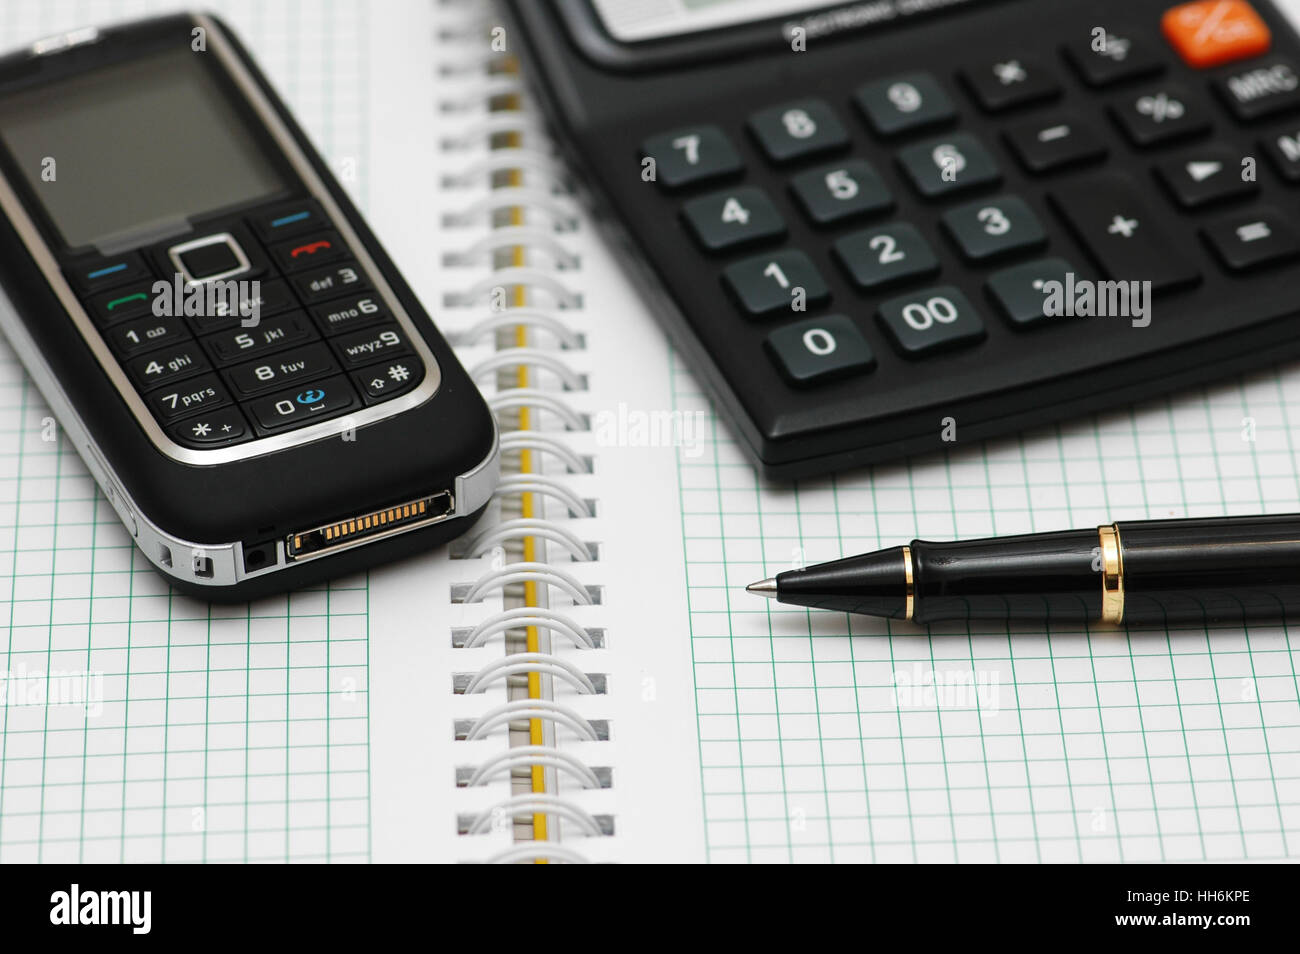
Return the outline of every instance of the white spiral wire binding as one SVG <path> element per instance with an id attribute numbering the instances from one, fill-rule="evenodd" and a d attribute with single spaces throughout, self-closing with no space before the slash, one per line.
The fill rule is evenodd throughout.
<path id="1" fill-rule="evenodd" d="M 560 462 L 566 473 L 557 477 L 531 470 L 503 477 L 496 494 L 500 497 L 529 496 L 557 500 L 573 519 L 593 517 L 591 504 L 564 482 L 564 476 L 590 473 L 590 464 L 553 432 L 506 429 L 512 415 L 526 408 L 537 421 L 558 422 L 567 431 L 587 431 L 589 421 L 564 401 L 565 392 L 585 390 L 586 382 L 561 356 L 584 348 L 583 340 L 555 312 L 582 308 L 582 297 L 560 276 L 580 268 L 580 259 L 555 236 L 576 228 L 577 216 L 553 153 L 535 148 L 542 139 L 538 123 L 524 112 L 487 112 L 489 98 L 521 93 L 517 77 L 487 75 L 493 59 L 461 60 L 442 69 L 443 76 L 477 87 L 450 95 L 439 106 L 447 123 L 459 115 L 463 124 L 442 137 L 442 148 L 448 155 L 468 154 L 460 168 L 441 176 L 444 189 L 479 189 L 503 172 L 523 172 L 531 182 L 491 188 L 461 212 L 443 216 L 446 228 L 481 229 L 485 233 L 442 260 L 450 270 L 490 264 L 496 252 L 521 247 L 542 253 L 547 268 L 535 264 L 500 267 L 445 296 L 448 307 L 480 307 L 502 288 L 538 293 L 554 307 L 522 306 L 494 310 L 452 339 L 460 347 L 472 347 L 516 327 L 543 332 L 550 348 L 533 341 L 501 349 L 471 369 L 474 380 L 484 383 L 522 367 L 552 375 L 564 392 L 530 386 L 503 388 L 488 398 L 501 426 L 501 448 L 506 460 L 523 451 Z M 487 756 L 469 770 L 467 787 L 483 786 L 502 775 L 539 765 L 577 779 L 584 789 L 603 786 L 591 763 L 569 748 L 517 744 Z M 468 586 L 462 601 L 469 604 L 522 583 L 533 583 L 542 594 L 563 593 L 579 607 L 596 603 L 591 590 L 571 574 L 547 562 L 521 560 L 492 566 Z M 586 651 L 599 648 L 591 633 L 563 611 L 530 604 L 506 609 L 480 621 L 459 644 L 465 649 L 480 650 L 508 632 L 532 626 Z M 508 652 L 480 667 L 463 685 L 465 695 L 479 693 L 515 674 L 536 673 L 567 685 L 583 696 L 598 694 L 597 682 L 580 666 L 551 652 Z M 584 746 L 602 744 L 594 725 L 571 708 L 549 698 L 511 699 L 479 715 L 463 737 L 476 744 L 509 724 L 532 719 L 573 731 Z M 581 806 L 554 794 L 536 791 L 507 798 L 473 817 L 464 832 L 472 836 L 492 830 L 501 820 L 540 815 L 562 821 L 591 838 L 608 834 L 608 826 Z M 592 547 L 562 521 L 535 517 L 503 520 L 479 532 L 464 554 L 473 559 L 525 538 L 559 544 L 574 560 L 589 564 L 598 558 Z M 548 861 L 583 863 L 588 859 L 572 845 L 548 841 L 522 841 L 488 859 L 491 864 Z M 486 23 L 465 22 L 439 32 L 443 39 L 470 47 L 483 41 Z M 499 213 L 518 209 L 542 214 L 535 224 L 490 227 Z M 485 143 L 514 132 L 528 145 L 482 150 Z M 471 10 L 478 7 L 441 0 L 443 7 Z"/>

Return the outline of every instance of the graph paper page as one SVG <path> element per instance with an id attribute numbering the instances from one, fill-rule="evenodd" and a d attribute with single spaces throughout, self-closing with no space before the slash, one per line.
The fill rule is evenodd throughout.
<path id="1" fill-rule="evenodd" d="M 247 605 L 220 608 L 172 594 L 143 558 L 63 436 L 7 345 L 0 342 L 0 640 L 7 703 L 0 707 L 0 861 L 371 860 L 370 696 L 384 687 L 368 653 L 374 573 Z M 385 4 L 382 18 L 364 4 L 313 2 L 271 4 L 235 0 L 205 4 L 228 19 L 380 234 L 388 239 L 403 217 L 402 179 L 391 175 L 395 157 L 380 151 L 387 125 L 400 119 L 402 69 L 428 75 L 428 63 L 407 56 L 396 63 L 377 53 L 420 23 L 426 3 Z M 177 4 L 101 0 L 34 2 L 0 7 L 0 47 L 7 49 L 60 30 L 177 10 Z M 409 275 L 414 232 L 407 228 L 390 247 Z"/>

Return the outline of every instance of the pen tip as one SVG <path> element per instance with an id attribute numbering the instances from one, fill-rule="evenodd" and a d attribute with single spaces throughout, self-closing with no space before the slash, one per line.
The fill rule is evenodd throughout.
<path id="1" fill-rule="evenodd" d="M 757 594 L 769 598 L 776 598 L 777 594 L 777 584 L 775 578 L 771 578 L 753 583 L 746 587 L 747 592 Z"/>

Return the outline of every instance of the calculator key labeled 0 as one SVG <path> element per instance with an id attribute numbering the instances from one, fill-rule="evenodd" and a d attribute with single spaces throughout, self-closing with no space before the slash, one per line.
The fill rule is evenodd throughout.
<path id="1" fill-rule="evenodd" d="M 786 379 L 797 386 L 808 386 L 871 370 L 875 364 L 875 357 L 868 343 L 850 318 L 844 315 L 828 315 L 785 326 L 771 333 L 767 339 L 766 345 Z"/>

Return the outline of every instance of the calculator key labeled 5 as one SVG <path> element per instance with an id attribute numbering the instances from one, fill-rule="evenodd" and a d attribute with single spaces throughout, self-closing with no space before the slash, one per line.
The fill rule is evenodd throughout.
<path id="1" fill-rule="evenodd" d="M 1206 241 L 1229 270 L 1238 272 L 1251 270 L 1291 260 L 1300 255 L 1300 236 L 1275 212 L 1251 212 L 1207 226 L 1202 233 Z"/>
<path id="2" fill-rule="evenodd" d="M 786 162 L 842 148 L 849 143 L 848 134 L 828 104 L 821 99 L 807 99 L 788 103 L 766 109 L 752 115 L 748 122 L 749 130 L 768 158 L 775 162 Z"/>
<path id="3" fill-rule="evenodd" d="M 1175 201 L 1184 208 L 1192 209 L 1219 202 L 1252 195 L 1259 190 L 1255 179 L 1243 177 L 1243 156 L 1225 147 L 1213 146 L 1158 163 L 1155 169 L 1157 176 Z"/>
<path id="4" fill-rule="evenodd" d="M 904 172 L 923 196 L 934 198 L 960 191 L 996 184 L 1001 178 L 1001 173 L 995 160 L 985 147 L 973 136 L 963 133 L 955 133 L 949 136 L 926 141 L 900 150 L 898 160 Z"/>
<path id="5" fill-rule="evenodd" d="M 986 283 L 986 291 L 1010 323 L 1016 327 L 1038 327 L 1053 319 L 1073 320 L 1048 313 L 1049 294 L 1053 287 L 1051 283 L 1058 283 L 1063 296 L 1072 275 L 1077 278 L 1079 274 L 1072 264 L 1062 258 L 1048 258 L 1011 267 L 994 273 Z"/>
<path id="6" fill-rule="evenodd" d="M 962 80 L 982 107 L 989 112 L 998 112 L 1054 98 L 1060 94 L 1061 88 L 1055 77 L 1035 58 L 1022 55 L 1009 55 L 982 61 L 968 66 L 960 72 Z"/>
<path id="7" fill-rule="evenodd" d="M 739 173 L 743 167 L 740 157 L 722 130 L 714 125 L 690 126 L 646 139 L 641 148 L 642 157 L 654 159 L 655 180 L 665 189 L 675 189 L 715 180 Z"/>
<path id="8" fill-rule="evenodd" d="M 1271 34 L 1268 27 L 1251 5 L 1243 0 L 1198 0 L 1171 8 L 1162 15 L 1161 26 L 1165 38 L 1189 66 L 1203 69 L 1267 53 L 1271 43 Z"/>
<path id="9" fill-rule="evenodd" d="M 1111 107 L 1111 114 L 1132 143 L 1140 147 L 1148 147 L 1205 133 L 1210 129 L 1210 120 L 1184 87 L 1172 84 L 1151 87 L 1129 95 Z"/>
<path id="10" fill-rule="evenodd" d="M 942 221 L 947 232 L 969 261 L 979 262 L 1011 253 L 1038 248 L 1046 243 L 1046 234 L 1036 215 L 1023 200 L 1015 196 L 1005 196 L 964 205 L 943 214 Z"/>
<path id="11" fill-rule="evenodd" d="M 809 218 L 817 225 L 830 225 L 857 217 L 888 211 L 894 204 L 893 196 L 870 163 L 860 159 L 848 159 L 843 162 L 807 171 L 793 177 L 790 188 Z"/>
<path id="12" fill-rule="evenodd" d="M 1027 120 L 1010 127 L 1002 135 L 1021 164 L 1029 172 L 1041 174 L 1101 160 L 1107 155 L 1107 147 L 1095 130 L 1072 114 L 1059 114 L 1050 118 Z"/>
<path id="13" fill-rule="evenodd" d="M 799 250 L 784 250 L 771 255 L 752 258 L 728 266 L 722 274 L 725 286 L 744 311 L 751 316 L 761 316 L 790 311 L 798 305 L 807 307 L 823 303 L 829 298 L 829 291 L 822 277 L 808 256 Z"/>
<path id="14" fill-rule="evenodd" d="M 888 137 L 948 123 L 956 118 L 956 110 L 948 96 L 935 78 L 927 72 L 914 72 L 867 83 L 857 89 L 853 99 L 873 130 L 880 135 Z"/>
<path id="15" fill-rule="evenodd" d="M 842 315 L 828 315 L 818 319 L 807 320 L 779 328 L 767 337 L 766 346 L 785 378 L 795 386 L 809 386 L 872 370 L 875 364 L 875 358 L 868 343 L 849 317 Z"/>
<path id="16" fill-rule="evenodd" d="M 1147 35 L 1126 27 L 1112 29 L 1080 31 L 1067 43 L 1065 50 L 1067 57 L 1086 84 L 1096 87 L 1102 87 L 1161 73 L 1165 67 L 1157 52 L 1155 41 Z"/>
<path id="17" fill-rule="evenodd" d="M 984 325 L 974 307 L 959 289 L 951 286 L 940 286 L 891 299 L 881 304 L 875 317 L 905 357 L 922 357 L 930 353 L 975 344 L 985 336 Z"/>
<path id="18" fill-rule="evenodd" d="M 719 252 L 742 246 L 778 239 L 785 234 L 786 226 L 780 213 L 762 190 L 754 187 L 742 187 L 734 190 L 715 193 L 687 202 L 683 209 L 683 217 L 700 245 L 707 251 Z"/>
<path id="19" fill-rule="evenodd" d="M 833 248 L 834 255 L 857 287 L 866 290 L 878 289 L 911 279 L 931 276 L 939 271 L 939 262 L 929 244 L 913 226 L 905 223 L 896 223 L 855 233 L 843 237 L 835 242 Z"/>

